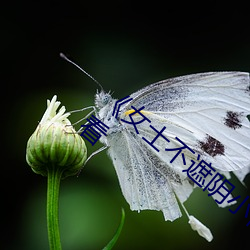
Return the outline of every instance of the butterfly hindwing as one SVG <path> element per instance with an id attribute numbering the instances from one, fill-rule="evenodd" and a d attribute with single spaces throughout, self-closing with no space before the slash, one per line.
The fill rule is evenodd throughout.
<path id="1" fill-rule="evenodd" d="M 136 134 L 131 131 L 124 131 L 121 135 L 114 134 L 109 138 L 110 148 L 107 150 L 112 160 L 115 167 L 123 194 L 130 206 L 132 210 L 136 210 L 138 211 L 147 209 L 163 211 L 165 219 L 172 221 L 181 216 L 181 214 L 175 195 L 173 191 L 172 182 L 179 183 L 178 176 L 171 168 L 168 163 L 163 161 L 150 149 L 140 140 L 139 141 Z"/>

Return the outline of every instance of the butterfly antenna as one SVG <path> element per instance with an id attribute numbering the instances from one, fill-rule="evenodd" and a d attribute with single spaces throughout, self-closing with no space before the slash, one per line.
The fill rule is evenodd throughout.
<path id="1" fill-rule="evenodd" d="M 71 60 L 65 55 L 62 53 L 60 53 L 60 57 L 72 64 L 85 74 L 90 78 L 96 83 L 97 83 L 97 84 L 101 89 L 102 91 L 103 89 L 102 85 L 97 81 L 97 80 L 84 70 L 78 65 Z"/>

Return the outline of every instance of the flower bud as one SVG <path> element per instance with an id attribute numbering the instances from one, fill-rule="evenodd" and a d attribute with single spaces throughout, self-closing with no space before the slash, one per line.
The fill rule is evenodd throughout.
<path id="1" fill-rule="evenodd" d="M 65 113 L 66 109 L 63 105 L 56 115 L 56 111 L 61 103 L 56 100 L 57 96 L 54 96 L 51 101 L 47 100 L 47 109 L 44 114 L 41 121 L 34 132 L 28 140 L 27 147 L 26 158 L 27 162 L 35 173 L 47 176 L 48 172 L 51 168 L 59 168 L 56 170 L 62 171 L 62 177 L 65 177 L 77 174 L 83 165 L 87 157 L 87 150 L 84 142 L 81 136 L 77 134 L 70 122 L 67 118 L 71 113 Z"/>

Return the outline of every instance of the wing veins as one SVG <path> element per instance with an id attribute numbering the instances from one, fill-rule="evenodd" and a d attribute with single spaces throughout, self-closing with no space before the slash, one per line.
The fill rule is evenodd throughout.
<path id="1" fill-rule="evenodd" d="M 141 166 L 138 164 L 141 172 L 143 176 L 143 183 L 146 194 L 148 206 L 149 206 L 149 195 L 147 190 L 145 181 L 144 172 L 142 170 Z M 135 156 L 137 160 L 138 163 L 138 158 L 136 154 L 132 153 L 131 152 L 131 147 L 127 147 L 129 148 L 129 151 L 130 155 L 135 155 Z M 140 150 L 140 145 L 138 143 L 134 138 L 135 137 L 132 137 L 135 144 L 137 144 L 137 145 Z M 136 178 L 133 167 L 132 166 L 133 176 L 134 174 L 134 179 L 136 182 L 137 184 Z M 126 139 L 129 146 L 128 140 L 128 137 L 126 133 Z M 140 201 L 139 197 L 140 197 L 137 191 L 137 196 L 139 201 Z M 138 185 L 136 190 L 139 190 Z M 143 150 L 142 152 L 144 153 Z"/>
<path id="2" fill-rule="evenodd" d="M 195 128 L 205 134 L 207 134 L 207 132 L 206 132 L 202 129 L 197 127 Z M 182 120 L 186 122 L 188 122 L 186 120 L 184 120 L 181 116 L 175 115 L 178 117 Z M 187 123 L 189 123 L 189 125 L 193 126 L 193 124 L 189 122 Z M 233 148 L 228 145 L 227 146 L 227 147 L 231 149 Z M 241 154 L 241 152 L 238 153 L 242 156 L 243 156 L 243 158 L 245 157 Z M 206 118 L 208 118 L 213 121 L 215 121 L 209 117 Z M 243 145 L 243 147 L 247 149 L 247 147 Z M 207 117 L 205 115 L 201 114 L 202 115 L 205 117 Z M 231 141 L 231 136 L 230 139 Z M 228 136 L 227 138 L 229 138 Z"/>

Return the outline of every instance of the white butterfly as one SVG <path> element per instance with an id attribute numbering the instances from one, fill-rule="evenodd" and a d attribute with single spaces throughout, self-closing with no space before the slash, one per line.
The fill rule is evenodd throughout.
<path id="1" fill-rule="evenodd" d="M 181 216 L 181 212 L 178 204 L 177 199 L 182 203 L 187 199 L 196 185 L 188 178 L 187 173 L 182 171 L 190 166 L 192 160 L 196 161 L 198 155 L 218 171 L 224 173 L 231 171 L 242 181 L 250 169 L 250 123 L 247 117 L 250 113 L 250 95 L 249 74 L 240 72 L 212 72 L 183 76 L 161 81 L 150 85 L 130 95 L 132 100 L 121 106 L 117 118 L 112 114 L 117 100 L 112 98 L 110 94 L 103 91 L 97 93 L 95 98 L 96 116 L 109 128 L 106 136 L 102 136 L 100 140 L 108 149 L 108 153 L 111 158 L 115 168 L 123 194 L 132 210 L 161 210 L 166 220 L 172 221 Z M 188 150 L 185 151 L 185 166 L 180 155 L 170 164 L 177 151 L 165 151 L 165 148 L 180 148 L 181 144 L 176 138 L 177 137 L 196 153 L 194 154 Z M 135 108 L 139 109 L 144 107 L 141 113 L 151 121 L 146 120 L 136 125 L 137 133 L 133 125 L 126 123 L 130 121 Z M 166 130 L 150 145 L 145 139 L 151 143 L 164 126 Z M 132 117 L 135 123 L 143 119 L 141 115 L 137 114 Z M 220 206 L 227 206 L 227 200 L 232 199 L 231 195 Z M 210 240 L 212 236 L 203 236 Z M 169 138 L 169 143 L 164 137 Z"/>
<path id="2" fill-rule="evenodd" d="M 230 179 L 230 171 L 234 173 L 241 182 L 250 171 L 250 89 L 249 74 L 242 72 L 214 72 L 195 74 L 164 80 L 150 85 L 130 95 L 128 99 L 121 103 L 117 112 L 117 100 L 112 98 L 110 94 L 105 92 L 100 84 L 91 76 L 61 53 L 61 57 L 73 64 L 96 82 L 101 88 L 101 92 L 96 94 L 94 110 L 98 119 L 109 127 L 106 136 L 101 136 L 100 141 L 105 145 L 88 157 L 86 162 L 95 154 L 106 148 L 115 168 L 123 194 L 130 206 L 131 210 L 161 210 L 166 220 L 173 221 L 182 215 L 177 200 L 178 199 L 188 217 L 190 226 L 210 242 L 213 238 L 210 230 L 193 216 L 189 215 L 183 204 L 190 195 L 198 183 L 187 175 L 189 166 L 202 160 L 207 163 L 206 167 L 212 167 L 218 174 L 222 173 Z M 213 184 L 214 188 L 218 185 L 223 187 L 216 193 L 210 190 L 210 194 L 221 207 L 227 206 L 229 201 L 233 204 L 230 188 L 224 184 L 225 179 L 214 179 L 208 173 L 205 180 Z M 182 147 L 187 146 L 183 155 L 179 152 L 168 150 Z"/>

